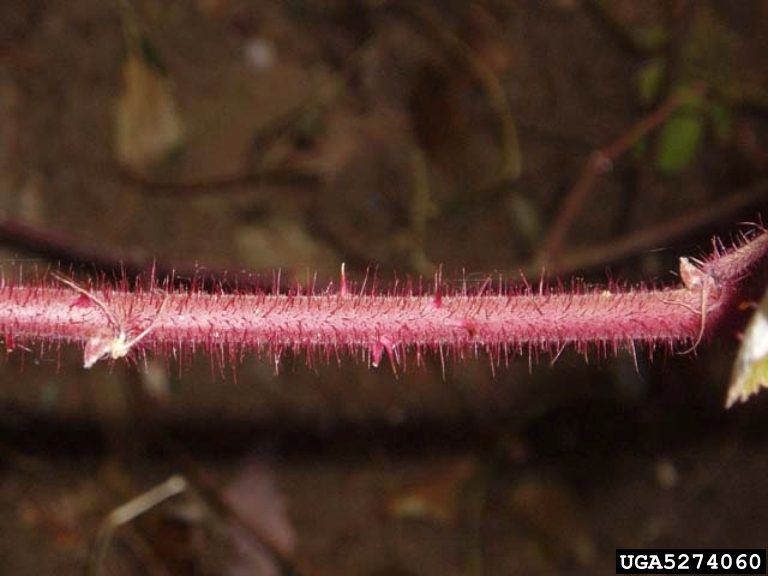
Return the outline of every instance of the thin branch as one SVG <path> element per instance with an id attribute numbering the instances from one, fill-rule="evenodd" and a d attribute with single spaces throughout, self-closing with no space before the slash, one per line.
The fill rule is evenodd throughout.
<path id="1" fill-rule="evenodd" d="M 149 270 L 153 276 L 161 278 L 165 277 L 172 278 L 175 285 L 194 283 L 201 289 L 210 291 L 224 288 L 255 289 L 276 290 L 272 276 L 266 277 L 230 275 L 223 269 L 202 269 L 198 266 L 188 263 L 179 263 L 175 266 L 149 257 L 144 258 L 136 256 L 129 251 L 123 251 L 97 246 L 84 238 L 43 228 L 38 228 L 14 219 L 0 220 L 0 241 L 15 248 L 51 261 L 58 262 L 62 265 L 83 266 L 90 270 L 119 273 L 130 285 Z"/>
<path id="2" fill-rule="evenodd" d="M 603 0 L 586 0 L 583 5 L 587 12 L 613 36 L 621 49 L 631 55 L 636 56 L 648 57 L 657 54 L 669 42 L 668 35 L 651 42 L 627 27 L 614 13 L 614 5 Z"/>
<path id="3" fill-rule="evenodd" d="M 648 250 L 663 246 L 687 235 L 695 230 L 704 228 L 766 200 L 768 196 L 768 180 L 762 180 L 749 187 L 733 194 L 720 201 L 662 223 L 612 239 L 606 243 L 591 247 L 567 252 L 553 264 L 546 268 L 548 275 L 567 275 L 577 271 L 583 271 L 600 266 L 602 267 Z M 537 276 L 541 271 L 541 264 L 535 260 L 522 267 L 523 274 L 532 277 Z"/>
<path id="4" fill-rule="evenodd" d="M 653 289 L 643 287 L 624 289 L 614 286 L 598 289 L 575 285 L 571 292 L 550 289 L 544 286 L 517 288 L 502 286 L 493 294 L 484 287 L 474 294 L 440 285 L 438 279 L 433 293 L 411 287 L 387 294 L 375 292 L 318 293 L 314 288 L 289 294 L 208 294 L 193 290 L 130 292 L 104 285 L 93 291 L 94 298 L 83 298 L 83 291 L 47 282 L 36 286 L 16 286 L 5 280 L 0 287 L 0 334 L 5 334 L 9 350 L 18 344 L 76 342 L 91 350 L 96 344 L 132 342 L 125 353 L 148 350 L 168 356 L 183 358 L 200 349 L 227 364 L 237 363 L 245 352 L 267 353 L 277 366 L 284 351 L 291 349 L 304 353 L 308 362 L 338 358 L 343 353 L 355 354 L 377 367 L 385 355 L 394 368 L 405 368 L 407 352 L 415 352 L 417 364 L 430 352 L 442 358 L 448 355 L 460 359 L 486 352 L 494 366 L 508 362 L 515 354 L 555 353 L 568 344 L 586 353 L 592 345 L 602 354 L 633 343 L 671 347 L 692 346 L 727 314 L 738 283 L 768 251 L 768 233 L 761 232 L 726 252 L 717 247 L 711 258 L 694 267 L 693 260 L 681 259 L 682 287 Z M 111 315 L 122 320 L 118 329 L 96 302 L 96 298 L 110 308 Z"/>
<path id="5" fill-rule="evenodd" d="M 298 576 L 316 576 L 320 573 L 316 568 L 286 552 L 265 530 L 255 524 L 239 511 L 237 505 L 230 502 L 222 493 L 216 482 L 202 469 L 182 446 L 156 430 L 153 439 L 159 443 L 163 450 L 169 453 L 185 474 L 210 505 L 222 516 L 231 520 L 246 532 L 251 538 L 265 549 L 269 555 L 280 567 L 282 573 Z"/>
<path id="6" fill-rule="evenodd" d="M 574 186 L 569 190 L 551 227 L 548 237 L 543 241 L 541 249 L 536 260 L 539 266 L 556 263 L 560 250 L 573 223 L 590 194 L 597 177 L 611 170 L 615 161 L 643 137 L 660 125 L 680 106 L 690 98 L 690 94 L 675 93 L 651 113 L 640 120 L 612 143 L 605 147 L 592 153 L 583 168 Z M 704 86 L 695 87 L 695 93 L 703 94 Z"/>

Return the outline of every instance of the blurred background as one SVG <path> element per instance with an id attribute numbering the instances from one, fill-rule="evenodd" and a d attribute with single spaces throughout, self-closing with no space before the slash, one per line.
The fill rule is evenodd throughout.
<path id="1" fill-rule="evenodd" d="M 481 286 L 489 275 L 532 280 L 675 284 L 678 257 L 707 255 L 716 236 L 730 243 L 748 222 L 758 222 L 768 196 L 768 34 L 768 1 L 490 0 L 476 2 L 155 0 L 5 0 L 0 7 L 0 259 L 5 277 L 59 265 L 79 277 L 145 278 L 152 266 L 183 281 L 196 275 L 238 279 L 240 285 L 270 289 L 276 268 L 286 288 L 316 276 L 318 286 L 338 285 L 340 262 L 357 283 L 374 270 L 383 288 L 405 277 L 431 279 L 440 265 L 445 281 Z M 9 353 L 0 365 L 0 574 L 365 574 L 370 575 L 613 574 L 616 547 L 765 547 L 768 530 L 766 396 L 724 412 L 725 393 L 744 317 L 734 317 L 692 355 L 644 350 L 636 365 L 629 354 L 523 358 L 492 375 L 486 358 L 449 365 L 445 376 L 434 360 L 395 377 L 387 365 L 372 369 L 359 359 L 307 366 L 301 354 L 288 355 L 278 367 L 266 357 L 219 369 L 209 357 L 102 363 L 85 372 L 80 348 L 52 347 Z M 766 278 L 759 271 L 752 280 L 758 293 Z"/>

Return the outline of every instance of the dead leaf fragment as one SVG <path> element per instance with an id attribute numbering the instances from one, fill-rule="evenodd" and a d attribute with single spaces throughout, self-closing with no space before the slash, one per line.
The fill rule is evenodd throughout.
<path id="1" fill-rule="evenodd" d="M 557 559 L 573 561 L 582 566 L 591 565 L 596 557 L 596 545 L 574 496 L 568 488 L 555 480 L 536 478 L 528 478 L 515 485 L 507 497 L 507 503 L 513 513 L 530 527 L 537 541 Z"/>
<path id="2" fill-rule="evenodd" d="M 402 519 L 406 518 L 436 521 L 442 523 L 452 524 L 457 522 L 460 516 L 463 490 L 467 482 L 477 470 L 475 460 L 463 459 L 455 462 L 451 462 L 448 466 L 437 471 L 423 482 L 408 488 L 395 495 L 389 500 L 387 508 L 388 514 L 395 518 Z"/>
<path id="3" fill-rule="evenodd" d="M 258 527 L 259 531 L 278 552 L 289 557 L 295 549 L 297 537 L 287 513 L 286 501 L 275 482 L 273 466 L 268 458 L 256 450 L 245 462 L 237 475 L 227 487 L 225 493 L 227 501 L 253 526 Z M 224 573 L 230 576 L 237 576 L 249 574 L 261 574 L 267 576 L 278 576 L 281 572 L 276 560 L 267 548 L 260 542 L 256 541 L 240 527 L 232 525 L 232 533 L 235 555 Z"/>
<path id="4" fill-rule="evenodd" d="M 115 121 L 114 144 L 118 162 L 130 170 L 142 174 L 167 159 L 183 145 L 185 134 L 185 128 L 174 96 L 171 82 L 160 69 L 136 54 L 129 54 L 123 68 L 124 84 L 123 91 L 117 100 L 115 106 Z"/>

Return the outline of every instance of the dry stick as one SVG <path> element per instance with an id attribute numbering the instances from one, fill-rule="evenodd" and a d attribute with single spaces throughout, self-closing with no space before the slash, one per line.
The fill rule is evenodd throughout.
<path id="1" fill-rule="evenodd" d="M 166 453 L 177 469 L 181 471 L 185 480 L 204 500 L 208 506 L 220 516 L 229 520 L 240 527 L 251 539 L 261 545 L 280 568 L 280 574 L 291 574 L 295 576 L 314 576 L 320 573 L 316 568 L 287 550 L 276 541 L 267 529 L 252 521 L 238 510 L 238 502 L 232 502 L 223 494 L 219 485 L 182 445 L 167 435 L 158 424 L 159 420 L 155 411 L 156 406 L 137 377 L 129 379 L 128 389 L 133 401 L 135 424 L 142 434 L 144 442 L 152 446 L 156 446 Z"/>
<path id="2" fill-rule="evenodd" d="M 70 263 L 74 265 L 81 264 L 91 270 L 112 271 L 121 271 L 127 281 L 131 281 L 149 270 L 157 277 L 173 277 L 176 283 L 185 283 L 191 281 L 207 289 L 233 284 L 243 288 L 262 288 L 266 290 L 272 289 L 274 283 L 271 276 L 262 278 L 250 276 L 229 275 L 225 269 L 208 269 L 189 263 L 178 263 L 174 266 L 153 258 L 137 256 L 131 252 L 98 246 L 82 237 L 42 228 L 38 228 L 14 219 L 0 220 L 0 241 L 16 249 L 39 256 L 47 260 Z"/>
<path id="3" fill-rule="evenodd" d="M 285 552 L 281 546 L 271 537 L 267 531 L 256 525 L 238 510 L 237 503 L 232 503 L 224 496 L 214 480 L 205 472 L 182 446 L 160 432 L 156 430 L 153 438 L 166 452 L 170 454 L 183 471 L 185 475 L 203 496 L 207 503 L 213 507 L 218 514 L 231 520 L 246 532 L 253 540 L 261 545 L 280 567 L 281 574 L 291 574 L 297 576 L 316 576 L 320 573 L 315 567 Z"/>
<path id="4" fill-rule="evenodd" d="M 0 221 L 0 239 L 5 245 L 10 244 L 17 249 L 43 256 L 50 260 L 64 260 L 68 262 L 88 264 L 94 268 L 119 268 L 121 262 L 127 271 L 132 274 L 149 268 L 152 264 L 152 260 L 132 257 L 128 253 L 108 249 L 89 242 L 72 235 L 36 227 L 18 220 L 7 218 Z M 170 272 L 172 268 L 160 266 L 158 268 Z"/>
<path id="5" fill-rule="evenodd" d="M 188 484 L 185 478 L 179 475 L 173 475 L 168 479 L 111 511 L 102 523 L 93 545 L 88 565 L 88 575 L 99 576 L 107 573 L 105 569 L 105 563 L 109 549 L 116 531 L 121 527 L 132 522 L 137 518 L 169 499 L 178 495 L 187 489 Z"/>
<path id="6" fill-rule="evenodd" d="M 762 180 L 720 201 L 660 224 L 614 238 L 606 243 L 584 249 L 568 252 L 558 259 L 555 265 L 547 268 L 546 273 L 551 276 L 567 275 L 577 270 L 582 271 L 616 262 L 644 251 L 660 247 L 689 234 L 694 230 L 703 228 L 765 200 L 768 196 L 768 180 Z M 541 273 L 541 265 L 534 261 L 522 267 L 523 275 L 534 277 Z"/>
<path id="7" fill-rule="evenodd" d="M 315 189 L 323 184 L 324 177 L 322 173 L 296 166 L 274 167 L 265 167 L 257 169 L 248 169 L 238 173 L 185 179 L 165 180 L 150 176 L 144 175 L 121 166 L 122 172 L 131 182 L 142 186 L 141 192 L 155 194 L 192 196 L 217 195 L 223 192 L 239 192 L 246 186 L 256 184 L 284 188 L 287 193 L 294 188 L 303 189 Z"/>
<path id="8" fill-rule="evenodd" d="M 768 233 L 760 231 L 728 251 L 717 250 L 709 259 L 683 271 L 684 286 L 674 288 L 596 289 L 577 288 L 571 293 L 542 286 L 517 289 L 502 286 L 494 293 L 482 289 L 473 295 L 465 289 L 451 290 L 437 282 L 433 293 L 407 288 L 392 294 L 366 292 L 282 294 L 210 294 L 187 290 L 135 292 L 104 286 L 92 291 L 114 317 L 121 318 L 125 341 L 132 343 L 126 354 L 148 349 L 162 355 L 185 358 L 195 351 L 205 351 L 223 366 L 237 363 L 245 352 L 267 353 L 277 366 L 284 351 L 292 349 L 305 353 L 307 361 L 339 359 L 344 352 L 358 355 L 375 367 L 386 356 L 393 367 L 405 368 L 409 350 L 415 354 L 417 365 L 430 352 L 445 362 L 445 357 L 466 358 L 487 352 L 493 367 L 510 361 L 514 355 L 527 352 L 533 357 L 544 351 L 555 354 L 568 344 L 585 353 L 592 344 L 601 352 L 610 352 L 624 345 L 633 349 L 635 343 L 671 347 L 693 345 L 728 312 L 739 281 L 768 251 Z M 92 343 L 95 338 L 120 338 L 102 307 L 76 289 L 51 282 L 36 286 L 15 286 L 5 281 L 0 286 L 0 334 L 4 334 L 8 348 L 18 344 L 42 343 L 46 347 L 64 342 Z"/>
<path id="9" fill-rule="evenodd" d="M 690 97 L 676 92 L 654 111 L 639 121 L 610 145 L 592 153 L 575 184 L 568 192 L 555 219 L 536 259 L 539 266 L 556 263 L 558 254 L 570 228 L 587 199 L 595 181 L 598 176 L 611 170 L 614 162 L 644 136 L 664 122 L 668 116 Z M 696 87 L 695 93 L 703 93 L 704 87 Z"/>

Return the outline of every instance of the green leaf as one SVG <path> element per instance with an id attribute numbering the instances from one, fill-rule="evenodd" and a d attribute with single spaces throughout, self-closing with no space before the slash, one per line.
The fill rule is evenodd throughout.
<path id="1" fill-rule="evenodd" d="M 726 407 L 729 408 L 737 402 L 744 402 L 759 391 L 763 387 L 768 387 L 768 293 L 767 291 L 759 306 L 751 318 L 746 330 L 734 364 L 730 385 L 727 396 Z"/>
<path id="2" fill-rule="evenodd" d="M 656 160 L 656 168 L 662 172 L 671 174 L 680 172 L 687 168 L 697 153 L 704 131 L 704 118 L 701 113 L 694 111 L 682 111 L 672 116 L 665 125 L 661 134 Z"/>

